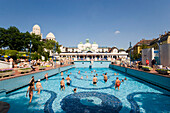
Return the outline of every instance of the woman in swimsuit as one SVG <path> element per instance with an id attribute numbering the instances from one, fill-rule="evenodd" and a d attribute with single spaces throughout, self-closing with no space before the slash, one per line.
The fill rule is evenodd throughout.
<path id="1" fill-rule="evenodd" d="M 29 91 L 29 96 L 30 100 L 29 103 L 31 103 L 33 95 L 33 89 L 35 92 L 35 89 L 32 82 L 31 84 L 30 82 L 30 87 L 29 85 L 26 95 L 27 98 L 27 94 Z"/>

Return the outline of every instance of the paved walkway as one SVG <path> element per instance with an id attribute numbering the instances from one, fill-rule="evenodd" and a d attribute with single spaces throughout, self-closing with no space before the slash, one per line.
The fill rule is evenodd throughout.
<path id="1" fill-rule="evenodd" d="M 144 72 L 153 74 L 162 76 L 167 77 L 169 77 L 170 79 L 170 75 L 159 74 L 156 70 L 147 71 L 141 70 L 143 69 L 133 68 L 127 67 L 125 68 L 135 69 L 133 70 L 143 71 Z M 115 64 L 111 64 L 114 65 L 122 67 L 124 67 L 116 64 Z"/>
<path id="2" fill-rule="evenodd" d="M 15 72 L 16 73 L 12 76 L 1 78 L 0 77 L 0 81 L 13 78 L 21 76 L 23 76 L 31 74 L 40 72 L 49 70 L 61 67 L 63 67 L 68 66 L 73 64 L 66 64 L 64 65 L 56 65 L 56 67 L 46 67 L 45 70 L 39 70 L 37 65 L 36 67 L 35 65 L 35 71 L 32 71 L 28 73 L 20 74 L 22 73 L 18 72 L 18 69 L 21 69 L 19 68 L 13 68 Z"/>

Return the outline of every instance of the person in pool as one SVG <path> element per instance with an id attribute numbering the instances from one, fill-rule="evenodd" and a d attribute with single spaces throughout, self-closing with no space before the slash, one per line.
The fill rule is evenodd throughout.
<path id="1" fill-rule="evenodd" d="M 128 80 L 125 76 L 125 79 L 123 80 Z"/>
<path id="2" fill-rule="evenodd" d="M 63 76 L 63 72 L 61 72 L 61 76 Z"/>
<path id="3" fill-rule="evenodd" d="M 107 82 L 108 78 L 107 77 L 107 73 L 104 74 L 104 78 L 105 84 Z"/>
<path id="4" fill-rule="evenodd" d="M 29 103 L 33 102 L 32 101 L 33 93 L 33 89 L 35 92 L 34 83 L 33 82 L 35 81 L 32 82 L 30 83 L 27 91 L 26 96 L 27 98 L 27 94 L 29 91 L 29 99 L 30 97 Z"/>
<path id="5" fill-rule="evenodd" d="M 118 88 L 118 91 L 121 83 L 118 77 L 115 79 L 117 79 L 115 83 L 115 89 Z"/>
<path id="6" fill-rule="evenodd" d="M 62 80 L 60 82 L 61 92 L 63 88 L 64 91 L 65 90 L 65 86 L 64 79 L 63 77 Z"/>
<path id="7" fill-rule="evenodd" d="M 66 78 L 67 82 L 68 87 L 70 84 L 71 78 L 70 80 L 69 74 Z"/>
<path id="8" fill-rule="evenodd" d="M 80 70 L 79 69 L 78 74 L 80 74 Z"/>
<path id="9" fill-rule="evenodd" d="M 38 92 L 39 95 L 42 88 L 43 91 L 43 88 L 40 82 L 40 79 L 38 79 L 38 82 L 36 84 L 36 89 Z"/>
<path id="10" fill-rule="evenodd" d="M 98 82 L 97 76 L 96 78 L 94 74 L 93 81 L 93 85 L 97 85 L 97 80 Z"/>
<path id="11" fill-rule="evenodd" d="M 73 90 L 75 94 L 77 90 L 77 89 L 78 88 L 74 88 Z"/>
<path id="12" fill-rule="evenodd" d="M 46 80 L 48 80 L 48 73 L 46 73 L 44 77 L 45 77 Z"/>
<path id="13" fill-rule="evenodd" d="M 98 76 L 98 74 L 95 75 Z"/>

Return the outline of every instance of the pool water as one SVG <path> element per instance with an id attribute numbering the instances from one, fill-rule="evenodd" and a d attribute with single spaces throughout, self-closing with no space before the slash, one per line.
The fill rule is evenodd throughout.
<path id="1" fill-rule="evenodd" d="M 74 68 L 64 72 L 64 76 L 58 74 L 52 77 L 50 77 L 48 81 L 44 80 L 41 81 L 43 88 L 39 96 L 36 91 L 34 93 L 32 102 L 29 105 L 29 97 L 26 97 L 26 92 L 28 87 L 26 87 L 8 94 L 6 97 L 1 97 L 0 100 L 1 101 L 9 103 L 10 105 L 9 113 L 44 113 L 42 112 L 49 113 L 66 113 L 64 112 L 73 113 L 115 113 L 113 112 L 127 113 L 131 112 L 138 113 L 138 112 L 145 113 L 151 112 L 152 113 L 170 113 L 170 93 L 167 91 L 147 83 L 115 70 L 108 68 L 95 68 L 91 69 L 87 68 Z M 60 82 L 62 77 L 66 78 L 69 73 L 71 80 L 71 86 L 66 86 L 65 91 L 60 91 Z M 119 77 L 120 81 L 126 77 L 128 79 L 121 83 L 120 90 L 114 88 L 116 77 Z M 96 73 L 98 74 L 97 78 L 98 78 L 97 86 L 93 85 L 92 81 L 93 77 Z M 108 72 L 108 81 L 105 83 L 103 79 L 103 75 L 101 74 Z M 74 88 L 77 88 L 77 92 L 75 94 L 73 91 Z M 119 73 L 119 75 L 114 75 L 114 73 Z M 79 69 L 81 73 L 78 74 Z M 92 70 L 97 70 L 95 72 Z M 83 79 L 80 78 L 83 77 Z"/>

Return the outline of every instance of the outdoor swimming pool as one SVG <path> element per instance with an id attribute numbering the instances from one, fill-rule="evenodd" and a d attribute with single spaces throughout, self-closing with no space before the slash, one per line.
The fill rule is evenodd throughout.
<path id="1" fill-rule="evenodd" d="M 62 78 L 60 74 L 50 77 L 48 81 L 45 80 L 41 81 L 44 90 L 38 96 L 37 92 L 34 92 L 33 101 L 29 105 L 29 98 L 25 96 L 28 87 L 26 87 L 8 94 L 6 97 L 1 97 L 0 100 L 1 101 L 9 103 L 10 105 L 9 113 L 56 113 L 68 112 L 69 113 L 110 113 L 118 112 L 122 113 L 137 112 L 144 112 L 149 113 L 147 112 L 158 113 L 166 113 L 170 112 L 170 93 L 167 91 L 147 83 L 115 70 L 108 68 L 93 68 L 94 69 L 85 68 L 73 68 L 67 71 L 67 74 L 65 70 L 63 78 L 66 78 L 68 74 L 73 73 L 69 76 L 72 80 L 71 84 L 68 88 L 67 84 L 65 91 L 60 91 L 60 82 Z M 125 81 L 121 84 L 119 91 L 113 87 L 117 76 L 121 80 L 125 78 L 129 79 Z M 98 81 L 97 86 L 93 86 L 92 81 L 93 75 L 97 73 L 98 75 Z M 107 83 L 104 82 L 102 74 L 108 72 L 108 79 Z M 77 88 L 77 93 L 73 94 L 73 88 Z M 114 76 L 114 73 L 119 73 L 119 75 Z M 90 73 L 95 69 L 97 72 Z M 78 74 L 79 69 L 81 72 L 81 74 Z M 79 79 L 82 77 L 83 75 L 83 79 Z M 88 78 L 85 77 L 88 75 Z M 87 71 L 87 73 L 84 72 Z"/>

